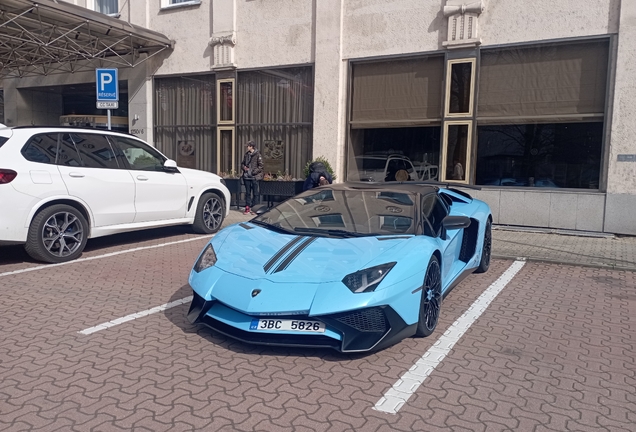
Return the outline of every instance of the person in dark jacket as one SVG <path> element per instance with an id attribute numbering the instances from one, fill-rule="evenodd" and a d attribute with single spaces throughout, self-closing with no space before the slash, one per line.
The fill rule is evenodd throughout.
<path id="1" fill-rule="evenodd" d="M 322 162 L 317 161 L 310 164 L 309 169 L 309 173 L 304 183 L 303 187 L 303 191 L 327 184 L 332 184 L 333 180 L 331 175 L 327 170 L 325 166 Z"/>
<path id="2" fill-rule="evenodd" d="M 245 154 L 241 163 L 242 173 L 241 177 L 245 186 L 246 194 L 246 204 L 244 214 L 250 214 L 251 209 L 254 205 L 258 204 L 260 200 L 259 185 L 258 181 L 263 179 L 263 161 L 260 153 L 256 148 L 254 141 L 249 141 L 247 144 L 247 151 Z"/>

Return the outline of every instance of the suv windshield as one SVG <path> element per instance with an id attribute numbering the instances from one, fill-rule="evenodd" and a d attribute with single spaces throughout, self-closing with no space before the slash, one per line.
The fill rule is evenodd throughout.
<path id="1" fill-rule="evenodd" d="M 311 190 L 290 199 L 254 219 L 261 225 L 268 225 L 275 229 L 310 235 L 322 235 L 332 237 L 353 237 L 398 234 L 414 234 L 415 195 L 410 193 L 389 191 L 349 190 L 338 190 L 324 189 L 319 191 Z"/>

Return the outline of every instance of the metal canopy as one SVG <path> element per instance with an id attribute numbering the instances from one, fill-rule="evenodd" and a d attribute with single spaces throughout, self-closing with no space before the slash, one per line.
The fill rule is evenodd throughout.
<path id="1" fill-rule="evenodd" d="M 173 47 L 174 42 L 161 34 L 79 6 L 55 0 L 0 0 L 0 79 L 8 77 L 43 76 L 54 74 L 93 70 L 97 67 L 132 67 L 163 51 Z"/>

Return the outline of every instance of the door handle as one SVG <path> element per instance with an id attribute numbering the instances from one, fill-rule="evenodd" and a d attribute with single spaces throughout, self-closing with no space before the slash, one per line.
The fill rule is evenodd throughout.
<path id="1" fill-rule="evenodd" d="M 82 178 L 86 176 L 85 175 L 81 173 L 71 172 L 69 174 L 70 177 L 78 178 Z"/>
<path id="2" fill-rule="evenodd" d="M 138 180 L 143 181 L 147 181 L 148 179 L 148 177 L 142 175 L 138 175 L 137 178 Z"/>

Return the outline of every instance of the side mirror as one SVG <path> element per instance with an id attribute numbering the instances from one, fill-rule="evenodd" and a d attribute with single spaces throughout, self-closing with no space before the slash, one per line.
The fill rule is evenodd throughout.
<path id="1" fill-rule="evenodd" d="M 471 219 L 465 216 L 446 216 L 442 222 L 443 227 L 448 230 L 461 229 L 468 228 L 471 223 Z"/>
<path id="2" fill-rule="evenodd" d="M 174 160 L 170 159 L 167 159 L 164 163 L 164 165 L 163 165 L 166 172 L 178 172 L 177 164 Z"/>

